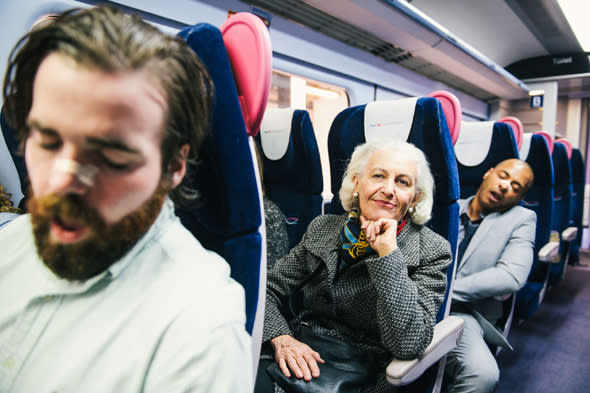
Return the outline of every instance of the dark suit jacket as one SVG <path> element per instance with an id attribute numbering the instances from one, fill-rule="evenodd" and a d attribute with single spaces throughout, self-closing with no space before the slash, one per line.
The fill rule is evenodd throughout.
<path id="1" fill-rule="evenodd" d="M 393 358 L 410 359 L 423 352 L 431 340 L 437 312 L 444 297 L 447 282 L 446 270 L 451 261 L 450 246 L 446 240 L 426 227 L 408 222 L 398 237 L 398 249 L 381 258 L 374 254 L 364 258 L 337 275 L 338 256 L 341 243 L 339 235 L 347 216 L 323 215 L 312 221 L 300 244 L 293 248 L 289 254 L 277 262 L 268 274 L 263 342 L 282 334 L 291 334 L 287 318 L 282 312 L 289 296 L 315 271 L 314 277 L 302 288 L 303 308 L 297 311 L 297 317 L 310 323 L 316 333 L 328 334 L 365 348 L 373 349 L 384 365 Z"/>

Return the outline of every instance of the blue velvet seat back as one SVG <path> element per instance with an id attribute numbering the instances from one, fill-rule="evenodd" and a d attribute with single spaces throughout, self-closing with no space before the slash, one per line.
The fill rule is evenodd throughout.
<path id="1" fill-rule="evenodd" d="M 24 156 L 19 153 L 19 146 L 20 142 L 15 135 L 13 130 L 6 121 L 5 117 L 4 108 L 0 109 L 0 127 L 2 131 L 2 136 L 7 149 L 10 154 L 2 158 L 2 174 L 0 182 L 4 187 L 7 192 L 12 193 L 14 198 L 19 190 L 23 195 L 27 195 L 28 181 L 28 176 Z M 16 171 L 18 180 L 12 176 L 8 175 L 5 171 Z M 24 210 L 25 198 L 22 198 L 19 204 Z"/>
<path id="2" fill-rule="evenodd" d="M 247 329 L 251 334 L 256 314 L 259 290 L 262 246 L 262 239 L 259 229 L 261 223 L 260 198 L 249 143 L 230 64 L 219 29 L 208 24 L 198 24 L 182 30 L 179 34 L 197 54 L 208 69 L 214 85 L 214 102 L 211 120 L 211 131 L 201 151 L 199 164 L 186 179 L 189 185 L 199 191 L 199 199 L 189 206 L 177 207 L 177 212 L 183 223 L 205 247 L 222 255 L 231 266 L 231 276 L 245 288 L 246 302 Z"/>
<path id="3" fill-rule="evenodd" d="M 280 159 L 272 160 L 265 156 L 261 144 L 261 132 L 255 138 L 263 165 L 263 179 L 267 197 L 277 204 L 287 219 L 287 228 L 290 249 L 299 243 L 309 224 L 314 218 L 322 213 L 322 203 L 323 179 L 319 151 L 313 127 L 308 112 L 304 110 L 294 110 L 291 126 L 291 131 L 287 151 Z"/>
<path id="4" fill-rule="evenodd" d="M 567 228 L 570 222 L 570 209 L 572 192 L 571 167 L 567 154 L 566 147 L 557 141 L 554 145 L 554 150 L 552 156 L 555 178 L 554 201 L 554 205 L 551 228 L 560 232 Z"/>
<path id="5" fill-rule="evenodd" d="M 449 241 L 453 255 L 456 251 L 459 221 L 458 210 L 459 186 L 457 168 L 452 141 L 440 102 L 436 98 L 424 97 L 417 100 L 411 128 L 407 141 L 413 144 L 424 152 L 435 180 L 435 191 L 432 218 L 427 225 Z M 348 108 L 341 112 L 332 123 L 328 138 L 328 146 L 331 175 L 331 190 L 334 195 L 328 212 L 335 214 L 344 213 L 338 195 L 346 165 L 355 147 L 365 142 L 364 129 L 364 119 L 365 105 Z M 416 381 L 399 389 L 404 392 L 430 392 L 440 380 L 437 373 L 442 376 L 439 362 L 438 366 L 432 366 Z M 446 316 L 450 307 L 449 294 L 454 276 L 455 257 L 447 270 L 447 292 L 437 315 L 437 323 Z M 395 112 L 391 116 L 395 120 Z"/>
<path id="6" fill-rule="evenodd" d="M 510 125 L 500 122 L 494 122 L 492 126 L 492 135 L 484 159 L 475 165 L 467 166 L 458 162 L 458 167 L 462 199 L 475 195 L 483 180 L 483 176 L 489 169 L 494 167 L 501 162 L 507 159 L 519 158 L 519 152 L 514 134 Z M 510 320 L 513 312 L 512 297 L 505 302 L 504 313 L 499 320 L 501 324 Z M 485 154 L 485 144 L 480 146 Z M 465 125 L 461 132 L 467 132 Z"/>
<path id="7" fill-rule="evenodd" d="M 440 102 L 436 98 L 424 97 L 417 101 L 411 129 L 407 141 L 413 144 L 424 152 L 429 164 L 435 180 L 435 191 L 432 218 L 428 224 L 431 228 L 449 241 L 454 253 L 456 249 L 458 230 L 458 206 L 456 201 L 459 197 L 459 186 L 456 161 L 451 138 Z M 364 129 L 364 118 L 365 104 L 348 108 L 338 114 L 332 124 L 328 138 L 328 146 L 331 175 L 331 190 L 334 196 L 330 205 L 329 213 L 340 214 L 344 212 L 338 194 L 346 167 L 354 149 L 358 145 L 365 142 Z M 444 318 L 447 296 L 445 302 L 439 311 L 438 320 Z M 448 269 L 449 283 L 452 282 L 453 267 Z"/>
<path id="8" fill-rule="evenodd" d="M 428 160 L 435 179 L 435 194 L 434 199 L 435 205 L 442 205 L 447 206 L 458 200 L 459 188 L 457 173 L 457 167 L 453 147 L 440 103 L 435 98 L 423 97 L 418 100 L 415 111 L 411 131 L 407 141 L 415 145 L 423 151 Z M 346 166 L 355 146 L 365 142 L 364 132 L 364 113 L 365 105 L 348 108 L 341 112 L 333 121 L 328 138 L 328 148 L 330 160 L 331 182 L 331 190 L 334 195 L 330 205 L 330 213 L 341 214 L 343 211 L 338 194 Z M 439 223 L 438 212 L 435 207 L 430 225 L 438 232 L 446 238 L 449 232 L 448 223 L 442 218 Z"/>
<path id="9" fill-rule="evenodd" d="M 519 319 L 531 317 L 537 309 L 545 289 L 548 278 L 549 264 L 538 261 L 538 252 L 549 241 L 551 229 L 551 222 L 553 207 L 553 196 L 554 176 L 552 158 L 545 138 L 540 135 L 532 134 L 530 148 L 527 157 L 521 157 L 531 166 L 534 176 L 533 184 L 525 196 L 522 205 L 534 211 L 537 215 L 537 220 L 535 242 L 534 261 L 525 286 L 517 293 L 515 314 Z"/>
<path id="10" fill-rule="evenodd" d="M 459 174 L 460 192 L 462 199 L 467 198 L 475 194 L 483 179 L 482 178 L 486 171 L 495 166 L 503 160 L 513 158 L 519 158 L 518 148 L 511 128 L 507 123 L 495 122 L 493 125 L 493 131 L 488 153 L 482 162 L 473 166 L 466 166 L 458 162 L 457 165 Z"/>
<path id="11" fill-rule="evenodd" d="M 572 170 L 566 147 L 561 143 L 555 141 L 552 156 L 555 178 L 554 199 L 551 229 L 561 233 L 565 229 L 570 226 L 573 188 L 572 183 Z M 550 269 L 549 285 L 553 285 L 560 281 L 565 266 L 569 245 L 562 241 L 560 246 L 561 262 L 553 264 Z"/>
<path id="12" fill-rule="evenodd" d="M 485 154 L 486 145 L 481 144 L 476 148 L 480 148 L 484 158 L 477 164 L 471 166 L 467 166 L 458 161 L 457 162 L 461 198 L 464 199 L 474 195 L 477 191 L 483 179 L 484 174 L 491 168 L 494 167 L 503 160 L 513 158 L 519 158 L 519 153 L 515 138 L 511 128 L 508 124 L 500 122 L 494 122 L 492 126 L 492 132 L 491 139 L 487 148 L 487 154 Z M 472 131 L 463 126 L 462 132 L 467 132 Z"/>
<path id="13" fill-rule="evenodd" d="M 572 201 L 572 225 L 578 228 L 578 236 L 571 246 L 571 254 L 573 258 L 578 259 L 579 250 L 581 243 L 583 226 L 582 225 L 584 196 L 585 182 L 585 164 L 580 150 L 575 148 L 572 151 L 572 155 L 570 160 L 572 169 L 573 196 Z"/>

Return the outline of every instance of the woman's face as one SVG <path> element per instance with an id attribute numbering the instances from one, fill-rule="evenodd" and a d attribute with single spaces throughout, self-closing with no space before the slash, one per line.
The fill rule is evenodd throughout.
<path id="1" fill-rule="evenodd" d="M 405 153 L 401 152 L 395 156 L 384 150 L 378 150 L 371 155 L 363 172 L 353 178 L 354 189 L 358 194 L 361 215 L 370 220 L 378 220 L 379 218 L 394 219 L 399 222 L 406 214 L 409 207 L 413 207 L 417 201 L 416 186 L 416 180 L 417 170 L 415 160 Z"/>

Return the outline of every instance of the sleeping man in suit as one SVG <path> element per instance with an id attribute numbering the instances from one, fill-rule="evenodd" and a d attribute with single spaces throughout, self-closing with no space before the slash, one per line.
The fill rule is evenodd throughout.
<path id="1" fill-rule="evenodd" d="M 474 196 L 460 201 L 461 224 L 459 230 L 458 264 L 454 283 L 451 313 L 465 319 L 463 337 L 457 347 L 448 354 L 446 372 L 449 379 L 449 392 L 473 392 L 482 393 L 495 391 L 499 378 L 497 363 L 484 338 L 485 327 L 489 327 L 481 315 L 493 325 L 502 314 L 503 304 L 497 297 L 518 291 L 525 283 L 532 265 L 536 224 L 536 216 L 534 212 L 518 205 L 534 181 L 532 170 L 526 162 L 516 159 L 509 159 L 488 170 L 484 175 L 482 183 Z"/>

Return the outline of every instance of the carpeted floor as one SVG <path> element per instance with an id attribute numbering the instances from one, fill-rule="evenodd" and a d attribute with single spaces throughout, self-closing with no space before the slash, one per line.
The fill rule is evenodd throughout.
<path id="1" fill-rule="evenodd" d="M 509 335 L 509 340 L 515 348 L 514 352 L 504 350 L 497 357 L 501 375 L 497 393 L 590 393 L 590 266 L 590 258 L 586 255 L 581 255 L 580 266 L 568 266 L 564 279 L 548 291 L 543 302 L 534 316 L 512 328 Z"/>

